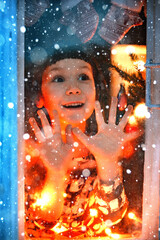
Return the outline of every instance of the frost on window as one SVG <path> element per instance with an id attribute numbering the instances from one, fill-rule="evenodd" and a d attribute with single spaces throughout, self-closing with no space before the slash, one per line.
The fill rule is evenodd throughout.
<path id="1" fill-rule="evenodd" d="M 145 105 L 145 71 L 144 64 L 146 60 L 145 33 L 145 7 L 141 0 L 125 6 L 124 1 L 110 1 L 68 0 L 54 1 L 48 0 L 34 1 L 26 0 L 25 17 L 25 26 L 21 26 L 21 32 L 25 34 L 25 132 L 23 137 L 25 142 L 25 239 L 70 239 L 87 239 L 103 237 L 110 239 L 139 238 L 142 228 L 142 215 L 143 171 L 145 144 L 144 139 L 144 126 L 145 118 L 151 117 Z"/>

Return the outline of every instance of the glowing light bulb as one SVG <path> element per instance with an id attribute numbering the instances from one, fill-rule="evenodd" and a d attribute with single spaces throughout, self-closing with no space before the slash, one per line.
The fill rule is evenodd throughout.
<path id="1" fill-rule="evenodd" d="M 67 194 L 65 193 L 63 193 L 63 197 L 66 198 L 67 196 Z"/>
<path id="2" fill-rule="evenodd" d="M 90 216 L 96 217 L 97 215 L 98 217 L 98 211 L 95 209 L 90 209 Z"/>
<path id="3" fill-rule="evenodd" d="M 140 104 L 136 107 L 134 112 L 134 116 L 138 118 L 145 118 L 148 112 L 147 105 L 146 107 L 145 103 L 142 103 Z"/>
<path id="4" fill-rule="evenodd" d="M 133 115 L 129 117 L 128 122 L 132 125 L 137 123 L 136 119 L 134 115 Z"/>
<path id="5" fill-rule="evenodd" d="M 49 230 L 53 231 L 57 233 L 61 233 L 67 230 L 66 228 L 59 223 L 58 223 L 51 229 Z"/>
<path id="6" fill-rule="evenodd" d="M 31 156 L 30 155 L 26 155 L 26 160 L 29 162 L 31 162 Z"/>
<path id="7" fill-rule="evenodd" d="M 48 187 L 46 187 L 43 192 L 42 192 L 40 196 L 37 196 L 40 194 L 35 194 L 37 199 L 35 203 L 32 204 L 33 209 L 34 208 L 39 207 L 41 209 L 46 209 L 47 206 L 55 201 L 54 196 L 53 189 L 51 189 Z"/>
<path id="8" fill-rule="evenodd" d="M 105 232 L 107 235 L 111 235 L 111 229 L 110 228 L 106 228 L 105 231 Z"/>
<path id="9" fill-rule="evenodd" d="M 129 212 L 131 213 L 128 213 L 128 217 L 131 219 L 134 219 L 135 218 L 135 214 L 133 212 Z"/>
<path id="10" fill-rule="evenodd" d="M 118 234 L 111 234 L 111 237 L 114 239 L 120 239 L 120 235 Z"/>
<path id="11" fill-rule="evenodd" d="M 141 60 L 140 60 L 138 61 L 137 61 L 133 63 L 141 73 L 143 71 L 145 70 L 144 64 L 145 66 L 145 62 Z"/>
<path id="12" fill-rule="evenodd" d="M 142 223 L 142 220 L 140 218 L 136 217 L 136 216 L 133 212 L 129 212 L 131 213 L 128 213 L 128 218 L 132 219 L 137 222 Z"/>

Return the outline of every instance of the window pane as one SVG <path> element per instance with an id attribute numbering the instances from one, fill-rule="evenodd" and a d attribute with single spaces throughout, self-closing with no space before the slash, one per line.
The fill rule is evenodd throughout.
<path id="1" fill-rule="evenodd" d="M 142 228 L 142 206 L 144 153 L 145 149 L 144 132 L 145 118 L 150 116 L 145 104 L 145 73 L 144 64 L 146 60 L 145 8 L 139 0 L 135 5 L 130 4 L 126 6 L 116 1 L 96 1 L 92 3 L 88 0 L 66 1 L 55 2 L 46 0 L 40 1 L 34 1 L 26 0 L 25 22 L 26 26 L 25 39 L 25 171 L 25 233 L 26 239 L 34 238 L 41 239 L 91 238 L 106 237 L 115 239 L 136 238 L 140 236 Z"/>

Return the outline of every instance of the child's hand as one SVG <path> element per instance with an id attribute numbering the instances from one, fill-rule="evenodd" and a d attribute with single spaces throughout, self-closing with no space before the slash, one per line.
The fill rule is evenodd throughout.
<path id="1" fill-rule="evenodd" d="M 71 125 L 68 125 L 66 129 L 66 143 L 63 142 L 61 134 L 61 130 L 59 118 L 58 114 L 56 110 L 54 110 L 54 128 L 51 127 L 49 123 L 43 110 L 38 110 L 38 114 L 42 123 L 43 131 L 43 133 L 38 126 L 36 121 L 34 118 L 30 118 L 29 121 L 31 125 L 36 137 L 38 141 L 38 143 L 34 142 L 34 147 L 38 150 L 39 154 L 43 161 L 46 166 L 46 167 L 50 167 L 54 169 L 66 171 L 67 165 L 72 156 L 72 147 L 73 139 L 71 131 Z"/>
<path id="2" fill-rule="evenodd" d="M 65 176 L 68 166 L 67 166 L 72 156 L 72 146 L 73 140 L 71 132 L 71 127 L 69 124 L 66 129 L 66 143 L 62 140 L 60 123 L 59 118 L 57 111 L 54 111 L 54 128 L 51 127 L 46 117 L 45 113 L 41 110 L 39 110 L 38 113 L 42 124 L 43 130 L 41 131 L 37 124 L 36 120 L 31 117 L 29 121 L 32 127 L 38 142 L 32 141 L 34 140 L 30 141 L 31 148 L 34 149 L 34 154 L 41 159 L 44 165 L 47 169 L 47 172 L 44 185 L 42 191 L 40 188 L 40 196 L 48 196 L 48 201 L 46 205 L 44 201 L 44 207 L 42 208 L 37 205 L 36 207 L 36 211 L 32 211 L 35 213 L 35 219 L 41 218 L 45 221 L 55 221 L 61 216 L 63 208 L 64 203 L 64 199 L 63 195 L 64 191 Z"/>
<path id="3" fill-rule="evenodd" d="M 123 144 L 128 141 L 134 139 L 140 135 L 140 133 L 139 132 L 129 133 L 125 133 L 124 130 L 128 120 L 128 118 L 132 110 L 132 106 L 128 106 L 128 110 L 124 115 L 121 121 L 118 126 L 115 124 L 116 120 L 117 100 L 115 96 L 112 100 L 111 104 L 108 124 L 105 123 L 103 117 L 101 110 L 100 104 L 97 100 L 95 106 L 96 118 L 98 126 L 98 131 L 96 135 L 89 137 L 87 136 L 81 131 L 77 128 L 73 128 L 73 132 L 76 136 L 94 155 L 96 159 L 99 173 L 102 175 L 102 178 L 107 175 L 112 176 L 112 174 L 108 174 L 110 170 L 114 170 L 116 175 L 117 173 L 117 167 L 118 169 L 117 161 L 119 156 L 120 156 Z"/>

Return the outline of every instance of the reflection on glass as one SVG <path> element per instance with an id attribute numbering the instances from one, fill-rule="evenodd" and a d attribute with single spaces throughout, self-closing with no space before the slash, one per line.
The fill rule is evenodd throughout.
<path id="1" fill-rule="evenodd" d="M 26 239 L 34 238 L 41 239 L 91 238 L 106 237 L 116 239 L 139 236 L 141 232 L 142 218 L 143 154 L 144 140 L 143 131 L 145 119 L 139 116 L 137 108 L 142 106 L 144 102 L 145 76 L 143 72 L 143 64 L 136 54 L 130 54 L 131 63 L 133 63 L 134 73 L 123 68 L 123 63 L 112 60 L 116 54 L 117 48 L 110 49 L 109 43 L 120 41 L 132 25 L 141 25 L 142 23 L 139 13 L 142 7 L 139 2 L 139 8 L 132 6 L 125 7 L 116 3 L 108 4 L 85 1 L 63 1 L 59 4 L 46 1 L 41 3 L 27 1 L 26 16 L 26 62 L 25 85 L 25 154 L 25 233 Z M 118 34 L 108 36 L 107 19 L 114 21 L 117 16 L 116 11 L 123 11 L 130 21 L 130 25 Z M 98 30 L 98 25 L 101 21 L 100 15 L 104 16 L 103 25 Z M 115 82 L 113 76 L 116 72 L 119 82 Z M 39 15 L 35 15 L 35 9 L 39 8 Z M 134 95 L 137 88 L 139 88 L 138 96 Z M 118 25 L 113 25 L 111 31 L 116 29 Z M 124 21 L 120 17 L 118 21 Z"/>

